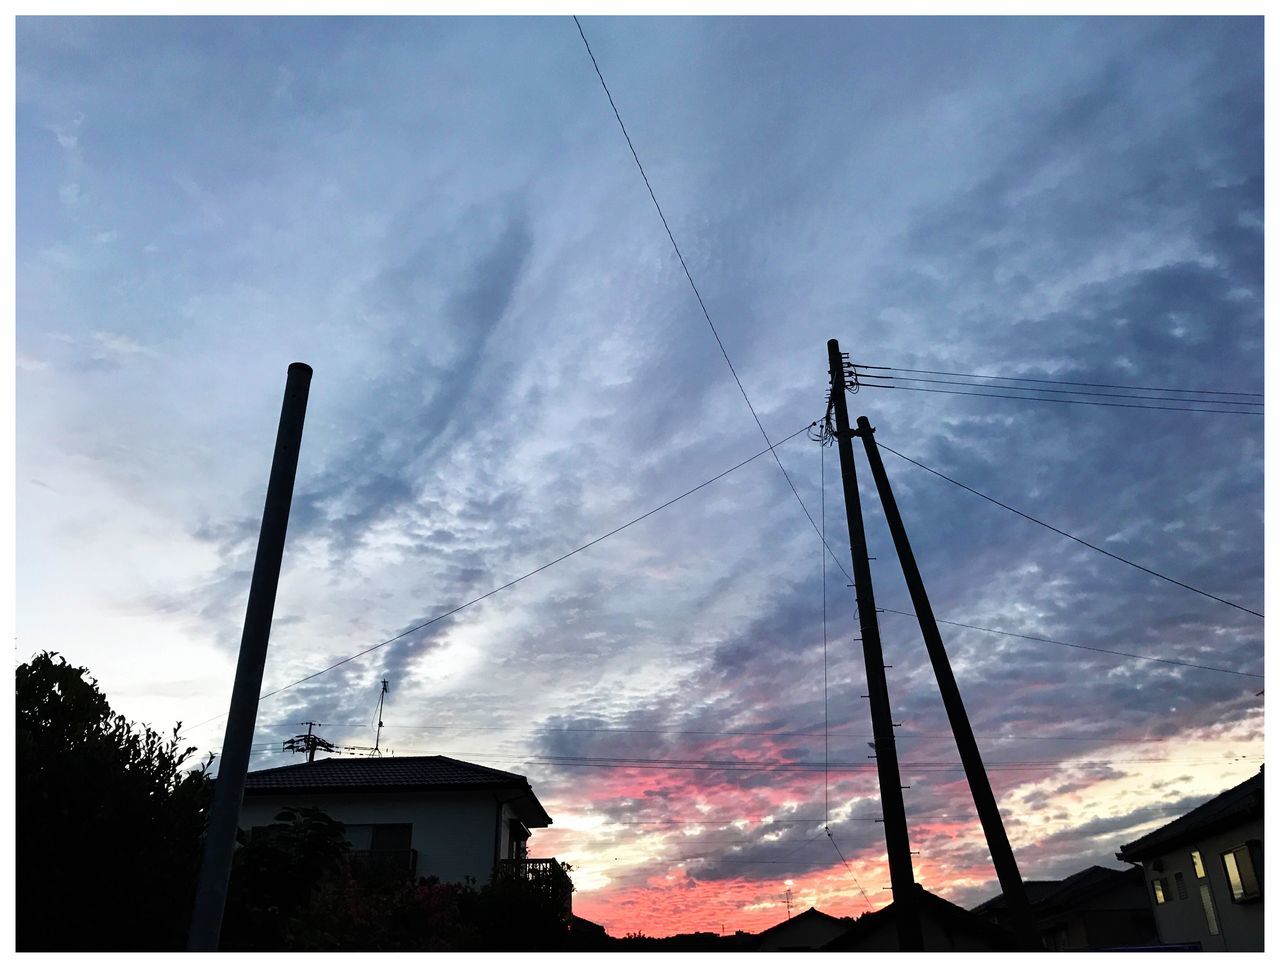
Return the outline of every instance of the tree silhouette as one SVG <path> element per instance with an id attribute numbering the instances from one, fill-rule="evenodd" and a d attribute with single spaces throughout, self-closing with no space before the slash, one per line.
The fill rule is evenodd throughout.
<path id="1" fill-rule="evenodd" d="M 70 665 L 56 653 L 44 652 L 16 669 L 16 941 L 18 950 L 173 950 L 184 946 L 199 859 L 200 840 L 212 794 L 205 766 L 189 773 L 180 767 L 196 748 L 179 748 L 178 724 L 167 738 L 114 712 L 87 669 Z"/>

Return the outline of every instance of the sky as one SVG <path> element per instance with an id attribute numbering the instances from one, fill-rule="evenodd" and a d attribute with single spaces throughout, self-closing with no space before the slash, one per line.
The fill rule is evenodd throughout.
<path id="1" fill-rule="evenodd" d="M 1263 43 L 1261 18 L 583 18 L 582 27 L 704 305 L 695 297 L 572 18 L 33 18 L 16 27 L 16 661 L 50 649 L 89 669 L 118 711 L 211 753 L 220 749 L 287 366 L 297 359 L 315 368 L 262 692 L 280 689 L 508 583 L 741 464 L 691 495 L 492 596 L 261 702 L 251 769 L 298 761 L 279 746 L 311 719 L 331 743 L 370 747 L 381 679 L 389 681 L 380 745 L 398 755 L 443 754 L 525 774 L 555 822 L 529 848 L 574 865 L 575 911 L 618 934 L 759 930 L 807 907 L 853 916 L 891 900 L 837 456 L 801 432 L 826 411 L 828 338 L 861 364 L 1095 384 L 1263 392 Z M 1263 760 L 1262 619 L 1264 542 L 1262 417 L 863 388 L 848 401 L 885 446 L 1118 556 L 1244 608 L 1234 608 L 1081 546 L 885 452 L 884 461 L 937 617 L 1032 639 L 943 624 L 943 636 L 1024 878 L 1052 879 L 1116 861 L 1116 849 L 1257 771 Z M 999 891 L 905 586 L 859 444 L 859 481 L 890 692 L 917 881 L 967 906 Z"/>

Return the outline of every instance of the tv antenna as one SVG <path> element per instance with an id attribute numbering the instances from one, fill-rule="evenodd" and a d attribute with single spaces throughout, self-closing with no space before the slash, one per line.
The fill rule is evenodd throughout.
<path id="1" fill-rule="evenodd" d="M 355 753 L 364 753 L 370 756 L 381 756 L 382 752 L 380 748 L 380 734 L 383 727 L 382 715 L 386 696 L 390 693 L 388 680 L 384 678 L 381 682 L 381 688 L 376 713 L 377 731 L 375 735 L 375 747 L 351 746 L 339 747 L 340 750 Z"/>
<path id="2" fill-rule="evenodd" d="M 383 726 L 382 715 L 385 697 L 389 692 L 389 687 L 388 680 L 384 678 L 381 684 L 381 691 L 379 696 L 377 718 L 377 730 L 375 738 L 375 745 L 372 756 L 380 756 L 380 733 Z"/>

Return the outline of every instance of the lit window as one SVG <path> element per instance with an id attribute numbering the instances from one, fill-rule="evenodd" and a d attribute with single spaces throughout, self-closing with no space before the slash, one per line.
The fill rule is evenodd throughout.
<path id="1" fill-rule="evenodd" d="M 1256 873 L 1253 855 L 1255 850 L 1260 851 L 1260 843 L 1256 841 L 1250 842 L 1223 854 L 1222 861 L 1234 903 L 1242 903 L 1260 899 L 1261 889 Z"/>
<path id="2" fill-rule="evenodd" d="M 1215 936 L 1219 935 L 1219 928 L 1210 890 L 1208 883 L 1200 885 L 1200 894 L 1208 925 L 1210 935 Z"/>
<path id="3" fill-rule="evenodd" d="M 1160 905 L 1166 903 L 1166 896 L 1162 877 L 1152 880 L 1152 886 L 1156 905 Z"/>
<path id="4" fill-rule="evenodd" d="M 1200 852 L 1194 849 L 1191 853 L 1191 858 L 1194 866 L 1195 874 L 1198 879 L 1204 879 L 1206 875 Z"/>
<path id="5" fill-rule="evenodd" d="M 1174 878 L 1177 895 L 1179 899 L 1186 899 L 1188 895 L 1183 874 L 1175 871 Z"/>

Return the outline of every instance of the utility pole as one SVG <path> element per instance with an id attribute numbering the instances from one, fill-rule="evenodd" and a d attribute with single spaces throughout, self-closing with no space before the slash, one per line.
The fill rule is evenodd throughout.
<path id="1" fill-rule="evenodd" d="M 893 725 L 863 524 L 846 400 L 846 365 L 837 340 L 828 340 L 831 393 L 851 549 L 855 589 L 869 693 L 878 776 L 900 951 L 923 951 L 923 941 L 916 884 L 914 878 Z"/>
<path id="2" fill-rule="evenodd" d="M 997 875 L 1017 933 L 1028 950 L 1042 950 L 1043 946 L 1018 868 L 944 644 L 874 437 L 874 429 L 865 416 L 859 416 L 854 434 L 861 437 L 931 662 Z"/>
<path id="3" fill-rule="evenodd" d="M 306 752 L 308 764 L 314 762 L 315 753 L 317 749 L 322 749 L 329 753 L 335 750 L 334 744 L 312 733 L 312 727 L 321 727 L 325 724 L 309 721 L 301 724 L 308 726 L 308 734 L 291 737 L 283 743 L 283 750 L 291 752 Z"/>
<path id="4" fill-rule="evenodd" d="M 791 888 L 787 888 L 785 892 L 785 901 L 787 909 L 787 919 L 790 921 L 792 908 L 792 892 Z"/>
<path id="5" fill-rule="evenodd" d="M 188 951 L 217 951 L 233 852 L 271 626 L 312 373 L 312 367 L 297 361 L 289 366 L 251 583 L 238 661 L 222 749 L 222 763 L 215 783 L 214 798 L 209 818 L 188 941 Z"/>

